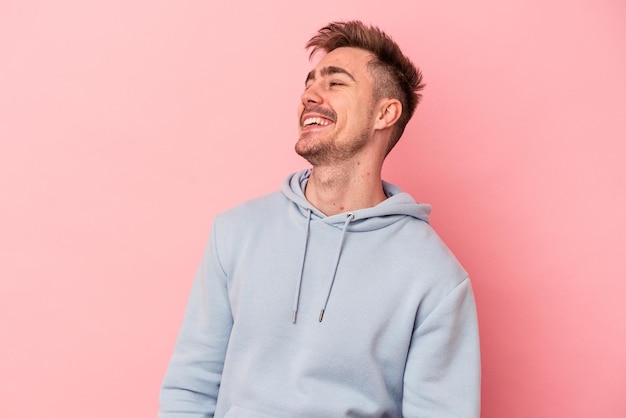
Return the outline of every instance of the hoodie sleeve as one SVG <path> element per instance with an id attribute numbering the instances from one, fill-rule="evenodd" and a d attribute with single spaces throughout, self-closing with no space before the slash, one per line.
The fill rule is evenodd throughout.
<path id="1" fill-rule="evenodd" d="M 403 417 L 436 417 L 478 418 L 480 414 L 480 381 L 481 377 L 478 326 L 474 298 L 470 282 L 467 278 L 442 299 L 435 309 L 420 323 L 416 327 L 413 334 L 404 376 Z"/>
<path id="2" fill-rule="evenodd" d="M 158 418 L 186 417 L 191 418 L 210 417 L 214 415 L 228 341 L 233 322 L 227 293 L 226 276 L 219 263 L 216 246 L 216 226 L 214 225 L 210 239 L 195 277 L 178 339 L 161 387 Z"/>

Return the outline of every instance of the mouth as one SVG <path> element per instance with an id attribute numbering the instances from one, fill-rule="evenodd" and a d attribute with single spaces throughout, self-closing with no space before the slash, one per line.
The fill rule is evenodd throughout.
<path id="1" fill-rule="evenodd" d="M 336 115 L 334 111 L 318 105 L 306 106 L 302 111 L 300 119 L 300 126 L 303 131 L 318 129 L 323 128 L 335 123 L 336 119 Z"/>
<path id="2" fill-rule="evenodd" d="M 319 106 L 312 106 L 304 109 L 300 118 L 300 128 L 301 132 L 313 131 L 324 128 L 335 123 L 336 115 L 332 110 Z"/>
<path id="3" fill-rule="evenodd" d="M 328 126 L 331 122 L 327 119 L 320 117 L 308 117 L 304 118 L 301 124 L 303 128 L 306 128 L 310 126 Z"/>

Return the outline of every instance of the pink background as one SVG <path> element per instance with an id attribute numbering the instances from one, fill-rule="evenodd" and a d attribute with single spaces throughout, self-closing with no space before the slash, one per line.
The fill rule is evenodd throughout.
<path id="1" fill-rule="evenodd" d="M 358 18 L 386 29 L 423 70 L 428 84 L 422 106 L 387 164 L 385 177 L 434 207 L 433 224 L 472 275 L 478 305 L 483 355 L 483 417 L 625 417 L 626 376 L 626 192 L 626 5 L 623 0 L 499 1 L 234 1 L 2 1 L 0 7 L 0 276 L 1 280 L 0 417 L 154 417 L 159 387 L 177 333 L 190 284 L 214 214 L 242 201 L 277 189 L 285 174 L 307 165 L 292 152 L 296 131 L 296 109 L 309 63 L 303 45 L 316 29 L 331 20 Z"/>

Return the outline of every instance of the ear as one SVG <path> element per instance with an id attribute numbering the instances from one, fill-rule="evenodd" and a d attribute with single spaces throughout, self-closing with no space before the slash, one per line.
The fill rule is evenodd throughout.
<path id="1" fill-rule="evenodd" d="M 402 113 L 402 105 L 400 101 L 396 99 L 383 99 L 379 104 L 376 114 L 376 118 L 374 128 L 378 130 L 383 130 L 388 128 L 392 126 L 397 122 L 400 117 Z"/>

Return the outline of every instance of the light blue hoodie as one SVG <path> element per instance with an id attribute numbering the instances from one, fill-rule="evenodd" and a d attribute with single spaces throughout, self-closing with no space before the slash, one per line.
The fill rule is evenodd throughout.
<path id="1" fill-rule="evenodd" d="M 430 206 L 418 203 L 390 183 L 383 183 L 388 199 L 374 207 L 327 217 L 305 200 L 304 189 L 311 170 L 304 170 L 286 178 L 282 191 L 247 202 L 216 217 L 208 244 L 195 279 L 180 334 L 161 389 L 159 417 L 264 417 L 478 417 L 480 400 L 480 363 L 477 319 L 471 286 L 467 274 L 428 224 Z"/>

